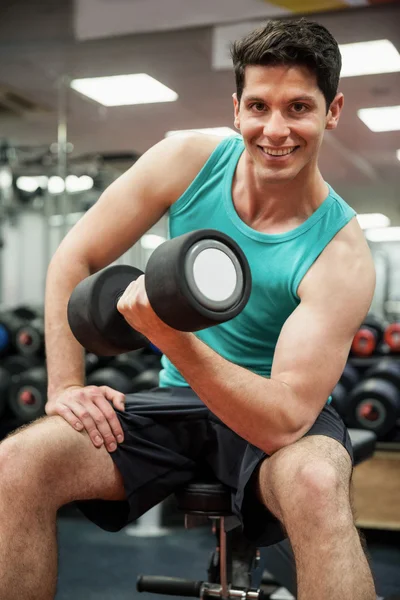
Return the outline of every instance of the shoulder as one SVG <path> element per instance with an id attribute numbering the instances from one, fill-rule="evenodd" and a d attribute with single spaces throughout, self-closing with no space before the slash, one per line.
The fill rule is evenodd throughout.
<path id="1" fill-rule="evenodd" d="M 221 136 L 212 136 L 194 132 L 189 132 L 182 135 L 171 136 L 161 141 L 148 150 L 138 162 L 146 163 L 152 173 L 153 182 L 161 189 L 167 188 L 172 202 L 181 196 L 206 163 L 213 152 L 222 141 Z"/>
<path id="2" fill-rule="evenodd" d="M 304 278 L 299 288 L 300 299 L 312 297 L 324 298 L 328 306 L 335 302 L 342 304 L 351 303 L 355 309 L 361 313 L 367 312 L 371 304 L 375 288 L 375 268 L 371 253 L 363 232 L 360 227 L 355 217 L 340 230 L 326 247 Z"/>

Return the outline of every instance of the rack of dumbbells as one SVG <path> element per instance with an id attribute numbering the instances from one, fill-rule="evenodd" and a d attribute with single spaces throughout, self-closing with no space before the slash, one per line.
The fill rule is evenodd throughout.
<path id="1" fill-rule="evenodd" d="M 21 425 L 28 423 L 44 415 L 47 396 L 47 378 L 45 356 L 44 321 L 44 312 L 42 307 L 19 306 L 14 308 L 0 311 L 0 440 Z M 91 353 L 86 353 L 85 360 L 87 385 L 106 385 L 125 394 L 138 392 L 158 386 L 159 374 L 161 367 L 161 356 L 156 348 L 150 345 L 139 350 L 116 356 L 101 357 Z"/>
<path id="2" fill-rule="evenodd" d="M 376 433 L 378 439 L 378 443 L 381 447 L 400 446 L 400 322 L 386 322 L 371 314 L 367 316 L 354 338 L 348 360 L 340 381 L 333 391 L 332 396 L 332 404 L 342 417 L 348 427 L 363 429 L 367 429 Z"/>

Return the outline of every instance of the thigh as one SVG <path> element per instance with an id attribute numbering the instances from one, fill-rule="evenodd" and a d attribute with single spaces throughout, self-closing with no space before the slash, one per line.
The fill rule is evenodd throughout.
<path id="1" fill-rule="evenodd" d="M 11 486 L 31 487 L 37 494 L 42 493 L 58 507 L 70 502 L 78 498 L 103 497 L 116 500 L 126 498 L 122 479 L 105 447 L 96 448 L 86 432 L 78 432 L 60 416 L 41 417 L 29 425 L 23 426 L 12 433 L 0 445 L 3 465 L 7 465 L 6 475 L 3 468 L 3 484 L 5 477 Z M 30 475 L 29 480 L 25 479 L 28 472 Z"/>
<path id="2" fill-rule="evenodd" d="M 126 396 L 126 410 L 117 412 L 124 434 L 124 441 L 110 456 L 122 477 L 127 500 L 124 504 L 100 501 L 79 502 L 78 506 L 87 517 L 102 528 L 111 531 L 119 530 L 167 497 L 181 485 L 192 479 L 204 454 L 209 432 L 208 421 L 209 410 L 190 388 L 156 388 L 148 391 Z"/>

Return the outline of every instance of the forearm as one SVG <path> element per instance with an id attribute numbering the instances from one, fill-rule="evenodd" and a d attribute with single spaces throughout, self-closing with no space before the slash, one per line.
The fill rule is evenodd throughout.
<path id="1" fill-rule="evenodd" d="M 166 328 L 165 332 L 158 331 L 157 338 L 152 340 L 173 363 L 191 387 L 214 414 L 239 435 L 254 445 L 271 454 L 280 448 L 298 440 L 308 427 L 300 421 L 296 412 L 297 405 L 295 396 L 290 387 L 281 382 L 259 376 L 226 360 L 193 335 L 181 332 L 171 335 Z"/>
<path id="2" fill-rule="evenodd" d="M 72 334 L 68 324 L 67 315 L 67 304 L 72 291 L 78 282 L 90 274 L 88 266 L 75 262 L 71 272 L 71 260 L 66 260 L 61 257 L 53 260 L 48 269 L 46 284 L 45 301 L 45 326 L 46 356 L 48 379 L 48 399 L 60 390 L 72 385 L 83 385 L 85 375 L 83 355 L 83 350 Z"/>

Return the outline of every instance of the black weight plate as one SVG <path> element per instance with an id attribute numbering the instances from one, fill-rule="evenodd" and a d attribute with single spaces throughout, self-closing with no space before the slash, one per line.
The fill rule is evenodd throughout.
<path id="1" fill-rule="evenodd" d="M 45 349 L 44 326 L 44 320 L 39 318 L 31 321 L 17 330 L 15 337 L 15 342 L 17 349 L 22 355 L 29 356 L 44 356 Z"/>
<path id="2" fill-rule="evenodd" d="M 116 307 L 118 300 L 130 283 L 135 280 L 143 273 L 139 269 L 126 265 L 118 265 L 110 267 L 90 276 L 79 283 L 73 291 L 68 304 L 68 320 L 72 332 L 81 345 L 89 351 L 102 356 L 114 356 L 144 346 L 147 342 L 146 338 L 132 328 L 118 311 Z"/>
<path id="3" fill-rule="evenodd" d="M 22 373 L 30 369 L 38 366 L 42 364 L 40 358 L 33 356 L 13 355 L 5 358 L 2 362 L 2 366 L 12 375 L 17 375 Z"/>
<path id="4" fill-rule="evenodd" d="M 137 393 L 144 390 L 148 390 L 159 387 L 159 375 L 160 371 L 156 369 L 147 369 L 133 379 L 132 383 L 133 389 L 133 393 Z"/>
<path id="5" fill-rule="evenodd" d="M 392 383 L 400 390 L 400 361 L 388 358 L 384 358 L 365 372 L 365 379 L 371 378 L 378 379 L 382 379 L 388 381 Z"/>
<path id="6" fill-rule="evenodd" d="M 228 236 L 218 231 L 210 229 L 205 229 L 188 233 L 161 244 L 152 254 L 147 264 L 145 280 L 147 294 L 152 308 L 163 321 L 173 328 L 183 331 L 196 331 L 232 319 L 240 313 L 246 305 L 251 293 L 251 273 L 246 257 L 237 243 Z M 205 239 L 216 240 L 227 246 L 237 257 L 243 276 L 243 287 L 240 299 L 231 309 L 221 312 L 209 309 L 202 305 L 192 293 L 185 276 L 185 262 L 190 249 L 197 243 Z"/>
<path id="7" fill-rule="evenodd" d="M 348 392 L 360 381 L 360 377 L 359 373 L 356 368 L 351 365 L 347 363 L 341 376 L 340 382 L 344 387 Z"/>
<path id="8" fill-rule="evenodd" d="M 113 368 L 106 367 L 93 372 L 87 378 L 87 386 L 92 385 L 100 387 L 103 386 L 107 386 L 124 394 L 127 394 L 133 392 L 133 386 L 131 380 L 127 376 Z"/>
<path id="9" fill-rule="evenodd" d="M 350 427 L 372 430 L 379 436 L 383 436 L 390 432 L 396 425 L 396 421 L 400 414 L 400 394 L 398 389 L 391 383 L 387 381 L 378 379 L 366 379 L 359 383 L 349 394 L 349 407 L 346 417 L 346 424 Z M 371 414 L 368 415 L 367 410 L 371 408 Z"/>
<path id="10" fill-rule="evenodd" d="M 109 362 L 109 367 L 118 370 L 131 379 L 137 376 L 145 370 L 145 363 L 138 358 L 134 357 L 130 354 L 123 354 L 116 357 Z"/>
<path id="11" fill-rule="evenodd" d="M 11 375 L 4 367 L 0 367 L 0 418 L 4 412 L 7 405 L 9 391 L 11 383 Z"/>
<path id="12" fill-rule="evenodd" d="M 339 382 L 335 387 L 332 393 L 332 400 L 331 404 L 342 418 L 344 418 L 346 414 L 349 405 L 348 398 L 348 393 L 345 387 Z"/>
<path id="13" fill-rule="evenodd" d="M 14 378 L 11 385 L 8 400 L 8 404 L 12 412 L 18 419 L 22 423 L 28 423 L 45 414 L 45 407 L 47 399 L 47 376 L 45 367 L 38 367 L 29 370 Z"/>

